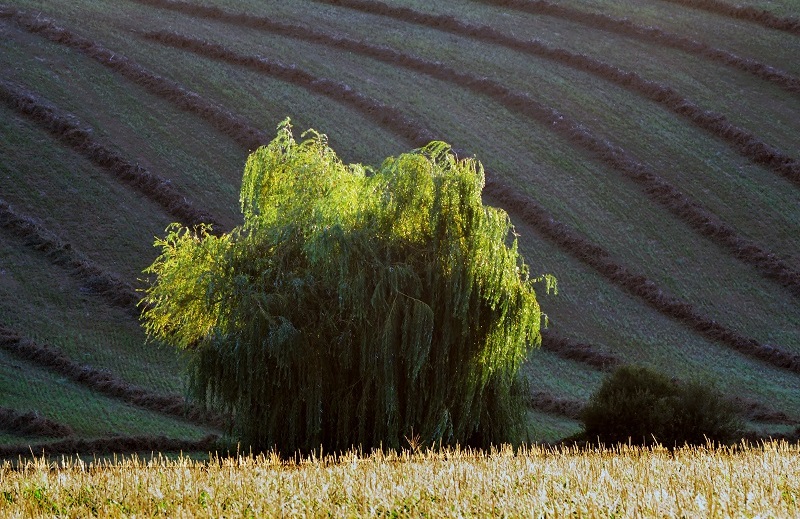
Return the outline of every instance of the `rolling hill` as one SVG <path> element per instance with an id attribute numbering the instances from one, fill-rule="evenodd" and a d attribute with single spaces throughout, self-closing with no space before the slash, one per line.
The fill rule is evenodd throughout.
<path id="1" fill-rule="evenodd" d="M 487 170 L 485 201 L 509 212 L 532 274 L 551 273 L 559 279 L 559 295 L 539 295 L 551 326 L 523 369 L 531 382 L 531 435 L 538 440 L 553 441 L 578 431 L 577 411 L 612 367 L 629 362 L 654 367 L 677 379 L 709 379 L 739 404 L 753 435 L 792 435 L 800 424 L 800 11 L 792 0 L 594 0 L 460 0 L 448 2 L 353 0 L 262 1 L 250 0 L 17 0 L 0 4 L 0 454 L 27 452 L 27 445 L 51 445 L 50 452 L 99 449 L 205 448 L 211 434 L 225 434 L 224 418 L 209 416 L 184 401 L 186 357 L 163 346 L 146 342 L 136 316 L 142 271 L 157 255 L 152 242 L 170 222 L 209 222 L 222 231 L 240 223 L 238 188 L 247 153 L 270 140 L 277 124 L 289 115 L 296 129 L 317 128 L 345 161 L 370 164 L 438 139 L 449 142 L 460 156 L 477 156 Z"/>

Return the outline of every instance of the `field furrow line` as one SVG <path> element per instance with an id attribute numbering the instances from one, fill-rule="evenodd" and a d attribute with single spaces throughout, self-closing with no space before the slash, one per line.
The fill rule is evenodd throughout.
<path id="1" fill-rule="evenodd" d="M 664 30 L 654 25 L 639 25 L 628 19 L 617 18 L 604 14 L 584 11 L 544 0 L 478 0 L 488 5 L 507 8 L 537 15 L 544 15 L 577 23 L 596 29 L 636 39 L 643 42 L 676 49 L 753 75 L 769 82 L 791 93 L 800 93 L 800 79 L 783 70 L 751 58 L 743 57 L 729 51 L 714 47 L 704 42 Z"/>
<path id="2" fill-rule="evenodd" d="M 387 17 L 501 46 L 558 63 L 588 73 L 648 99 L 689 121 L 696 126 L 725 142 L 738 153 L 755 163 L 765 166 L 800 187 L 800 162 L 760 139 L 750 132 L 733 124 L 722 114 L 704 109 L 682 96 L 671 87 L 657 82 L 645 79 L 636 72 L 627 71 L 585 55 L 550 46 L 536 39 L 526 40 L 518 39 L 490 26 L 467 23 L 448 15 L 434 15 L 422 13 L 408 8 L 394 7 L 375 0 L 313 0 L 316 2 L 349 8 L 363 12 Z"/>
<path id="3" fill-rule="evenodd" d="M 13 434 L 21 436 L 35 436 L 61 438 L 74 434 L 74 430 L 68 425 L 60 423 L 42 416 L 37 411 L 22 412 L 15 409 L 4 407 L 0 407 L 0 429 Z"/>
<path id="4" fill-rule="evenodd" d="M 170 182 L 129 161 L 96 139 L 93 129 L 81 123 L 76 116 L 62 112 L 54 106 L 37 95 L 21 87 L 0 79 L 0 99 L 8 106 L 49 132 L 52 136 L 119 180 L 125 183 L 161 206 L 167 213 L 190 226 L 206 223 L 214 226 L 217 231 L 221 226 L 207 213 L 194 207 Z"/>
<path id="5" fill-rule="evenodd" d="M 526 93 L 513 90 L 497 81 L 453 69 L 441 63 L 430 61 L 385 47 L 377 46 L 300 27 L 283 25 L 283 33 L 363 55 L 458 85 L 499 102 L 515 113 L 526 115 L 573 144 L 589 152 L 600 162 L 621 173 L 641 186 L 648 197 L 672 213 L 701 235 L 728 250 L 733 256 L 755 268 L 765 277 L 778 283 L 794 295 L 800 297 L 800 273 L 764 247 L 738 234 L 736 230 L 630 155 L 623 149 L 595 135 L 584 126 L 555 110 L 540 103 Z M 288 81 L 299 81 L 315 92 L 325 95 L 330 88 L 346 91 L 349 87 L 299 71 L 296 67 L 258 56 L 243 56 L 214 43 L 173 33 L 158 31 L 143 34 L 146 38 L 207 56 L 260 70 Z M 397 129 L 416 145 L 422 145 L 412 125 L 404 124 L 405 117 L 396 109 L 385 107 L 383 116 L 401 121 Z M 347 90 L 345 101 L 361 106 L 361 111 L 371 114 L 370 103 L 366 103 L 361 95 Z"/>
<path id="6" fill-rule="evenodd" d="M 580 419 L 581 412 L 587 403 L 581 400 L 559 397 L 544 391 L 535 391 L 529 396 L 528 401 L 529 406 L 538 411 L 553 415 L 560 416 L 576 420 Z"/>
<path id="7" fill-rule="evenodd" d="M 784 412 L 776 409 L 767 404 L 747 397 L 736 396 L 729 399 L 736 407 L 742 417 L 751 421 L 770 424 L 793 425 L 800 424 L 800 421 L 791 418 Z"/>
<path id="8" fill-rule="evenodd" d="M 34 363 L 51 371 L 59 374 L 98 393 L 120 400 L 128 404 L 166 415 L 180 418 L 199 425 L 221 427 L 226 422 L 222 417 L 200 407 L 189 403 L 182 396 L 160 394 L 122 380 L 110 372 L 75 362 L 60 350 L 51 346 L 39 344 L 25 338 L 9 328 L 0 325 L 0 348 L 15 356 Z"/>
<path id="9" fill-rule="evenodd" d="M 718 0 L 661 0 L 666 2 L 680 5 L 740 20 L 752 22 L 759 24 L 767 28 L 783 31 L 795 35 L 800 35 L 800 18 L 794 17 L 780 17 L 766 10 L 750 6 L 737 6 Z"/>
<path id="10" fill-rule="evenodd" d="M 73 246 L 45 228 L 42 223 L 34 218 L 15 211 L 12 206 L 0 197 L 0 228 L 22 239 L 26 245 L 46 255 L 51 262 L 68 270 L 69 274 L 85 284 L 85 288 L 91 292 L 102 296 L 111 305 L 128 309 L 136 316 L 139 316 L 136 307 L 140 298 L 133 287 L 119 278 L 119 276 L 107 272 L 87 258 Z"/>
<path id="11" fill-rule="evenodd" d="M 622 365 L 623 361 L 616 355 L 590 344 L 574 341 L 546 329 L 541 332 L 542 337 L 541 348 L 562 358 L 574 361 L 602 371 L 610 371 Z"/>
<path id="12" fill-rule="evenodd" d="M 163 436 L 114 436 L 92 439 L 71 438 L 50 442 L 32 445 L 28 444 L 18 445 L 0 445 L 0 457 L 9 458 L 48 455 L 73 455 L 78 453 L 82 455 L 103 454 L 123 454 L 140 452 L 147 453 L 162 452 L 207 452 L 214 449 L 219 437 L 215 435 L 209 435 L 198 440 L 176 439 Z"/>
<path id="13" fill-rule="evenodd" d="M 196 93 L 143 67 L 134 61 L 95 42 L 58 25 L 55 20 L 7 7 L 0 7 L 0 17 L 9 19 L 28 32 L 39 35 L 49 40 L 77 51 L 142 87 L 151 94 L 171 102 L 180 109 L 198 116 L 222 133 L 227 135 L 246 148 L 253 150 L 270 140 L 264 133 L 254 128 L 243 119 L 220 106 L 209 102 Z"/>
<path id="14" fill-rule="evenodd" d="M 591 243 L 566 225 L 556 220 L 532 199 L 503 183 L 497 176 L 487 171 L 484 193 L 509 212 L 520 217 L 543 236 L 594 269 L 617 286 L 638 297 L 660 312 L 681 322 L 701 335 L 779 368 L 800 374 L 800 356 L 778 347 L 764 344 L 733 331 L 697 311 L 691 304 L 668 293 L 651 280 L 616 262 L 607 251 Z M 253 70 L 309 90 L 351 107 L 373 122 L 418 146 L 423 146 L 436 138 L 432 132 L 394 108 L 362 94 L 344 83 L 316 76 L 293 65 L 289 65 L 258 56 L 241 55 L 220 45 L 173 33 L 158 32 L 145 35 L 150 39 L 207 57 Z M 470 155 L 462 150 L 453 150 L 462 156 Z"/>
<path id="15" fill-rule="evenodd" d="M 56 25 L 53 20 L 45 20 L 18 12 L 13 16 L 27 28 L 47 27 L 46 33 L 60 43 L 75 43 L 80 50 L 93 49 L 91 57 L 98 56 L 100 62 L 112 64 L 115 71 L 119 69 L 118 63 L 125 63 L 126 67 L 138 72 L 134 78 L 149 79 L 144 83 L 151 84 L 150 78 L 155 78 L 155 83 L 169 87 L 156 89 L 153 93 L 181 107 L 190 106 L 203 108 L 193 112 L 212 123 L 216 121 L 236 121 L 237 133 L 248 138 L 238 141 L 244 146 L 252 146 L 256 142 L 248 136 L 257 136 L 257 140 L 266 142 L 266 136 L 238 117 L 181 86 L 155 74 L 116 52 L 114 61 L 106 59 L 108 54 L 99 44 L 83 39 Z M 620 364 L 620 360 L 615 356 L 585 343 L 575 342 L 547 331 L 542 335 L 542 348 L 561 357 L 601 369 L 607 370 Z M 46 252 L 67 250 L 75 252 L 68 244 L 63 244 L 30 218 L 15 215 L 8 205 L 0 199 L 0 225 L 10 223 L 16 233 L 30 241 L 33 246 Z M 186 4 L 165 3 L 159 0 L 135 0 L 147 4 L 161 7 L 178 5 L 188 14 L 203 16 L 217 12 L 227 20 L 245 23 L 254 19 L 246 15 L 231 15 L 216 8 Z M 126 296 L 119 301 L 120 306 L 135 306 L 139 299 L 133 289 L 125 290 L 119 287 L 113 290 L 103 291 L 104 294 L 122 294 Z M 295 34 L 299 26 L 278 23 L 271 27 L 277 29 L 286 28 L 286 35 Z M 263 22 L 259 22 L 258 27 L 263 29 Z"/>

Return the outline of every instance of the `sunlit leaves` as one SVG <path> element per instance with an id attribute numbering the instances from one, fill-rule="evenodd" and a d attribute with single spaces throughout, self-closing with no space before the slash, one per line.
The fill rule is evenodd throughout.
<path id="1" fill-rule="evenodd" d="M 458 160 L 445 143 L 435 142 L 417 151 L 386 159 L 378 169 L 341 163 L 323 136 L 310 130 L 299 143 L 285 120 L 273 142 L 251 154 L 246 164 L 240 199 L 245 223 L 226 236 L 214 237 L 204 230 L 170 228 L 167 238 L 156 243 L 163 253 L 148 270 L 157 277 L 145 295 L 144 325 L 149 334 L 179 347 L 196 349 L 193 383 L 199 397 L 233 412 L 241 438 L 257 447 L 282 449 L 347 448 L 352 445 L 397 447 L 413 432 L 425 444 L 518 441 L 523 418 L 517 372 L 529 349 L 538 343 L 541 314 L 526 266 L 518 254 L 510 220 L 503 211 L 482 205 L 483 169 L 475 159 Z"/>

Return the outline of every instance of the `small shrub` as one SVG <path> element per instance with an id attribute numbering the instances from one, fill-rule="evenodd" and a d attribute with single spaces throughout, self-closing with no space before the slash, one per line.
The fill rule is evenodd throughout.
<path id="1" fill-rule="evenodd" d="M 646 445 L 656 442 L 669 446 L 688 444 L 693 445 L 704 444 L 707 440 L 727 442 L 735 438 L 741 429 L 741 422 L 732 403 L 728 401 L 713 387 L 697 381 L 680 384 L 672 381 L 662 374 L 642 367 L 625 366 L 614 372 L 601 386 L 581 414 L 587 439 L 608 443 L 630 443 Z"/>

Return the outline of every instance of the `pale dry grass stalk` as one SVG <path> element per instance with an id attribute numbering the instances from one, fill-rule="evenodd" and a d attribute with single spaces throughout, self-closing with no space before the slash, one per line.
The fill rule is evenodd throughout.
<path id="1" fill-rule="evenodd" d="M 800 512 L 800 446 L 781 442 L 749 447 L 720 448 L 644 449 L 626 447 L 608 450 L 549 449 L 533 447 L 515 453 L 507 447 L 486 453 L 467 450 L 448 450 L 439 452 L 348 454 L 336 457 L 312 457 L 289 463 L 275 456 L 214 458 L 209 462 L 158 457 L 147 461 L 137 457 L 87 463 L 77 459 L 64 459 L 58 464 L 42 459 L 0 466 L 0 515 L 9 517 L 52 515 L 76 517 L 93 516 L 247 517 L 306 516 L 428 516 L 481 517 L 489 516 L 562 517 L 796 517 Z"/>

